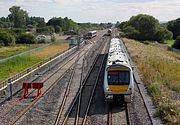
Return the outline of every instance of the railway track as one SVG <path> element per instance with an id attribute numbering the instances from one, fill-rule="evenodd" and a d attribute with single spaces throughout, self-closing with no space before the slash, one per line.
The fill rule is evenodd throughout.
<path id="1" fill-rule="evenodd" d="M 86 119 L 92 102 L 92 98 L 93 98 L 97 83 L 98 83 L 98 77 L 102 68 L 104 59 L 104 56 L 99 56 L 97 61 L 96 62 L 93 67 L 88 74 L 88 75 L 83 82 L 81 88 L 80 88 L 78 93 L 75 98 L 66 115 L 62 123 L 60 123 L 56 121 L 55 125 L 59 124 L 63 124 L 61 125 L 68 124 L 72 124 L 74 122 L 76 124 L 82 124 L 84 125 L 86 123 Z"/>
<path id="2" fill-rule="evenodd" d="M 46 86 L 42 95 L 35 99 L 29 98 L 34 92 L 35 91 L 31 91 L 27 99 L 21 98 L 21 100 L 16 101 L 16 103 L 5 112 L 3 114 L 1 117 L 1 123 L 3 124 L 7 124 L 11 125 L 17 123 L 15 122 L 20 121 L 20 118 L 32 108 L 40 99 L 44 98 L 45 94 L 46 96 L 52 88 L 66 75 L 70 73 L 72 74 L 70 77 L 70 78 L 73 78 L 73 71 L 76 68 L 72 68 L 73 66 L 75 67 L 75 63 L 81 58 L 88 53 L 90 49 L 91 52 L 93 46 L 86 50 L 86 49 L 83 50 L 84 52 L 81 51 L 77 54 L 71 58 L 69 59 L 59 67 L 57 69 L 57 66 L 55 72 L 52 73 L 48 75 L 49 76 L 44 79 L 43 77 L 43 81 L 46 82 L 46 81 L 49 82 L 49 79 L 53 79 L 54 75 L 58 74 L 62 74 L 57 76 L 60 77 L 54 81 L 54 82 L 50 84 L 52 85 Z M 65 67 L 70 67 L 68 68 L 63 69 L 64 71 L 64 73 L 63 74 L 61 70 Z M 71 61 L 75 59 L 73 58 L 77 58 L 75 62 Z M 83 80 L 84 73 L 82 73 L 82 78 Z M 68 62 L 73 62 L 71 63 L 69 64 Z M 71 81 L 73 79 L 69 80 Z M 37 80 L 39 79 L 34 79 Z M 92 53 L 91 54 L 92 56 Z M 68 65 L 70 66 L 67 66 Z"/>
<path id="3" fill-rule="evenodd" d="M 24 114 L 25 113 L 39 100 L 42 96 L 49 92 L 52 87 L 59 82 L 62 77 L 70 70 L 71 70 L 71 68 L 72 66 L 66 70 L 50 87 L 48 87 L 48 89 L 42 94 L 43 95 L 38 97 L 34 100 L 35 99 L 31 100 L 28 99 L 29 102 L 30 100 L 30 104 L 29 104 L 24 108 L 23 109 L 23 110 L 18 112 L 18 113 L 15 114 L 15 118 L 14 116 L 10 121 L 9 125 L 12 125 L 21 118 Z M 61 69 L 60 67 L 59 71 Z M 19 107 L 18 105 L 17 109 Z M 22 102 L 25 103 L 27 102 Z M 26 99 L 25 101 L 27 101 Z"/>
<path id="4" fill-rule="evenodd" d="M 62 102 L 59 108 L 58 115 L 58 117 L 57 115 L 55 122 L 56 120 L 55 125 L 58 125 L 58 123 L 62 114 L 66 101 L 70 91 L 70 86 L 71 88 L 73 78 L 75 73 L 77 61 L 78 61 L 77 59 L 73 67 L 71 75 L 69 80 L 65 91 L 63 97 Z M 82 76 L 82 73 L 81 74 Z"/>
<path id="5" fill-rule="evenodd" d="M 63 111 L 65 112 L 63 116 L 63 112 L 62 114 L 64 107 L 62 107 L 60 108 L 56 119 L 54 125 L 65 124 L 74 124 L 76 125 L 81 124 L 85 124 L 86 122 L 87 117 L 92 101 L 93 97 L 98 81 L 99 78 L 98 78 L 102 69 L 103 63 L 105 59 L 105 55 L 101 55 L 96 57 L 96 61 L 95 61 L 87 74 L 85 78 L 83 78 L 84 67 L 82 67 L 81 78 L 80 82 L 80 86 L 77 93 L 67 111 Z M 101 51 L 102 51 L 103 48 L 102 47 L 98 50 Z M 81 117 L 84 116 L 83 118 Z"/>
<path id="6" fill-rule="evenodd" d="M 26 99 L 22 98 L 19 100 L 18 98 L 17 101 L 16 100 L 12 106 L 11 104 L 11 108 L 10 106 L 6 111 L 2 113 L 1 118 L 1 123 L 5 122 L 5 123 L 9 122 L 9 124 L 13 124 L 26 112 L 37 102 L 40 97 L 39 97 L 35 99 L 29 98 Z M 76 57 L 80 58 L 80 54 L 81 54 L 81 58 L 85 53 L 84 54 L 80 53 L 84 50 L 81 51 L 77 54 L 71 58 L 59 67 L 55 69 L 57 70 L 54 72 L 46 78 L 45 77 L 44 82 L 48 81 L 48 80 L 61 70 L 61 69 L 67 65 L 69 61 L 71 61 Z M 70 70 L 70 68 L 69 68 L 60 76 L 59 77 L 53 84 L 49 86 L 45 92 L 43 94 L 48 92 L 53 86 L 55 84 L 64 76 L 66 72 Z M 30 97 L 34 92 L 34 90 L 33 90 L 29 93 L 28 97 Z M 16 112 L 14 113 L 13 114 L 12 116 L 12 111 L 13 112 Z M 73 67 L 71 66 L 75 64 L 73 64 L 69 67 Z M 22 104 L 24 105 L 21 105 Z M 10 117 L 12 118 L 9 118 Z"/>
<path id="7" fill-rule="evenodd" d="M 108 104 L 107 108 L 108 106 L 107 121 L 107 125 L 118 125 L 116 124 L 125 125 L 131 125 L 130 116 L 129 112 L 130 106 L 128 103 L 124 102 L 117 102 L 121 104 L 120 105 L 118 104 Z"/>
<path id="8" fill-rule="evenodd" d="M 98 121 L 93 123 L 95 124 L 100 124 L 115 125 L 119 124 L 124 125 L 134 125 L 134 123 L 131 123 L 133 118 L 132 115 L 132 104 L 127 103 L 119 104 L 108 105 L 108 107 L 105 114 L 101 113 L 105 116 L 105 119 L 101 118 L 100 120 L 92 117 L 99 117 L 99 114 L 95 113 L 95 114 L 90 110 L 95 110 L 94 98 L 94 95 L 100 92 L 96 90 L 99 86 L 100 78 L 104 77 L 103 76 L 103 64 L 105 61 L 105 54 L 97 56 L 91 67 L 85 67 L 86 63 L 86 59 L 93 60 L 93 58 L 87 54 L 89 51 L 83 52 L 81 51 L 74 56 L 70 58 L 59 67 L 57 69 L 58 64 L 55 66 L 56 68 L 54 72 L 47 75 L 45 79 L 42 74 L 38 78 L 33 80 L 37 81 L 42 78 L 43 82 L 44 81 L 50 82 L 49 79 L 53 79 L 54 75 L 60 74 L 57 77 L 62 77 L 51 83 L 51 85 L 47 86 L 42 95 L 42 97 L 38 97 L 37 99 L 31 98 L 35 91 L 31 91 L 27 99 L 17 100 L 16 104 L 4 112 L 0 119 L 0 124 L 6 123 L 10 125 L 15 124 L 22 124 L 22 125 L 26 123 L 31 124 L 42 124 L 47 123 L 45 124 L 63 125 L 68 124 L 66 125 L 72 124 L 76 125 L 83 124 L 92 124 L 94 119 Z M 73 82 L 77 80 L 75 78 L 77 74 L 75 73 L 78 67 L 79 72 L 81 66 L 81 73 L 79 73 L 80 80 L 79 84 L 80 84 L 77 94 L 73 90 L 74 83 Z M 30 117 L 31 114 L 36 114 L 38 109 L 42 116 L 38 116 L 38 118 Z M 91 52 L 90 55 L 94 55 L 100 52 L 103 48 L 99 48 L 99 52 L 95 53 Z M 6 122 L 1 122 L 1 118 L 6 118 Z M 51 99 L 56 108 L 53 107 L 53 104 L 49 105 Z M 37 102 L 44 104 L 44 105 L 41 104 L 41 110 L 39 110 L 40 104 L 37 105 Z M 42 123 L 40 122 L 42 118 L 47 118 Z M 57 106 L 53 100 L 54 99 L 59 103 Z M 65 84 L 63 88 L 59 83 L 64 83 Z M 12 114 L 9 115 L 10 112 L 14 112 L 12 116 Z M 103 100 L 104 94 L 100 100 Z M 71 64 L 67 63 L 72 60 Z M 81 63 L 77 62 L 81 59 Z M 52 115 L 52 119 L 48 117 Z M 53 93 L 58 93 L 54 96 Z M 106 48 L 109 46 L 105 44 Z M 54 91 L 55 87 L 57 92 Z M 99 44 L 99 47 L 103 45 Z M 103 51 L 107 51 L 105 48 Z M 50 109 L 52 106 L 54 109 Z M 17 110 L 18 108 L 23 110 Z M 65 78 L 66 80 L 61 81 Z M 61 69 L 63 69 L 63 74 Z M 61 93 L 57 91 L 62 91 Z M 96 102 L 98 97 L 96 97 Z M 139 123 L 144 123 L 144 119 L 143 122 Z M 90 109 L 93 107 L 94 109 Z M 40 111 L 43 109 L 44 111 Z M 103 81 L 103 79 L 100 80 Z"/>
<path id="9" fill-rule="evenodd" d="M 152 109 L 152 105 L 151 105 L 147 103 L 152 103 L 147 101 L 151 100 L 148 94 L 147 93 L 147 90 L 142 90 L 141 86 L 144 86 L 142 81 L 133 62 L 131 58 L 127 48 L 124 43 L 123 45 L 124 49 L 127 54 L 130 61 L 132 67 L 134 67 L 134 74 L 133 72 L 134 77 L 135 85 L 133 101 L 129 104 L 127 105 L 129 114 L 129 119 L 130 123 L 128 124 L 132 125 L 141 124 L 151 125 L 162 124 L 158 119 L 154 119 L 153 117 L 154 113 L 153 115 L 150 110 L 154 110 L 156 109 Z M 116 32 L 118 34 L 119 34 L 117 30 Z M 144 93 L 147 94 L 148 95 L 143 95 L 145 94 Z M 148 97 L 145 97 L 146 96 Z"/>

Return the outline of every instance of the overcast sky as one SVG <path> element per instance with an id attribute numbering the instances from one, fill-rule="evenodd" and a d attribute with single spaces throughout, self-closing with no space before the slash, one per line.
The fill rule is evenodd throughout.
<path id="1" fill-rule="evenodd" d="M 8 10 L 11 6 L 16 5 L 21 6 L 22 9 L 26 10 L 29 14 L 29 16 L 37 16 L 44 17 L 47 22 L 50 18 L 55 17 L 67 17 L 72 19 L 77 22 L 97 22 L 95 23 L 104 22 L 110 22 L 123 21 L 128 20 L 131 16 L 136 15 L 140 13 L 148 14 L 152 15 L 161 21 L 168 21 L 180 17 L 180 0 L 0 0 L 0 17 L 5 16 L 5 17 L 9 14 L 9 10 Z"/>

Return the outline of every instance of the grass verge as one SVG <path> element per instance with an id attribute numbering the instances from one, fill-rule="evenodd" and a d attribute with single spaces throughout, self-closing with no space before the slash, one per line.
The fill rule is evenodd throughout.
<path id="1" fill-rule="evenodd" d="M 35 53 L 26 55 L 13 58 L 4 62 L 0 63 L 0 82 L 1 82 L 6 79 L 32 66 L 49 57 L 56 55 L 56 54 L 68 49 L 69 48 L 69 44 L 67 43 L 56 43 L 51 45 L 46 48 L 45 48 L 40 51 L 36 52 Z"/>
<path id="2" fill-rule="evenodd" d="M 179 101 L 180 95 L 180 55 L 172 52 L 170 52 L 163 48 L 150 44 L 146 45 L 133 40 L 126 39 L 124 38 L 123 40 L 125 43 L 132 58 L 135 63 L 148 90 L 151 95 L 152 95 L 154 103 L 157 107 L 157 115 L 161 117 L 162 117 L 166 124 L 173 125 L 179 125 L 180 123 L 180 99 Z"/>
<path id="3" fill-rule="evenodd" d="M 45 44 L 27 44 L 25 45 L 18 45 L 10 47 L 1 47 L 0 50 L 0 59 L 3 59 L 17 54 L 30 50 L 41 46 Z"/>

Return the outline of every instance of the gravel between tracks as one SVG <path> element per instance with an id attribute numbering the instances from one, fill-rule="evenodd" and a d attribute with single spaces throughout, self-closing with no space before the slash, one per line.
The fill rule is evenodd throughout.
<path id="1" fill-rule="evenodd" d="M 151 125 L 151 121 L 149 117 L 146 109 L 142 98 L 136 84 L 135 85 L 135 89 L 133 101 L 131 103 L 130 113 L 130 117 L 132 125 Z"/>
<path id="2" fill-rule="evenodd" d="M 70 76 L 70 72 L 71 71 L 67 72 L 65 76 L 51 89 L 48 93 L 39 100 L 37 104 L 35 104 L 33 108 L 26 113 L 16 124 L 17 125 L 25 125 L 23 124 L 30 125 L 49 125 L 54 123 L 56 116 L 57 115 L 59 106 L 62 100 L 62 98 L 64 91 L 66 87 L 66 83 L 68 82 Z"/>

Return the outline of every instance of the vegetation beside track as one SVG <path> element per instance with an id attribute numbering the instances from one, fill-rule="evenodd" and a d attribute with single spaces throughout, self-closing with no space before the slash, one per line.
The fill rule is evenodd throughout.
<path id="1" fill-rule="evenodd" d="M 175 40 L 166 40 L 164 43 L 169 46 L 170 46 L 170 47 L 174 44 Z"/>
<path id="2" fill-rule="evenodd" d="M 166 49 L 155 46 L 151 44 L 143 44 L 139 42 L 132 40 L 124 38 L 123 40 L 125 43 L 132 58 L 135 63 L 148 90 L 151 95 L 152 95 L 154 103 L 157 107 L 157 115 L 163 118 L 163 120 L 167 123 L 165 124 L 178 125 L 180 124 L 180 100 L 178 100 L 180 92 L 180 55 L 177 54 L 166 50 Z"/>
<path id="3" fill-rule="evenodd" d="M 56 55 L 56 54 L 68 49 L 69 48 L 69 44 L 67 43 L 55 43 L 45 48 L 40 51 L 36 52 L 35 53 L 26 55 L 13 58 L 4 62 L 0 63 L 0 82 L 10 77 L 11 76 L 16 74 L 32 66 L 49 57 Z"/>
<path id="4" fill-rule="evenodd" d="M 12 46 L 8 47 L 10 46 L 6 47 L 1 47 L 0 50 L 0 59 L 6 58 L 20 53 L 25 52 L 30 50 L 41 46 L 45 44 L 19 44 L 21 45 Z"/>

